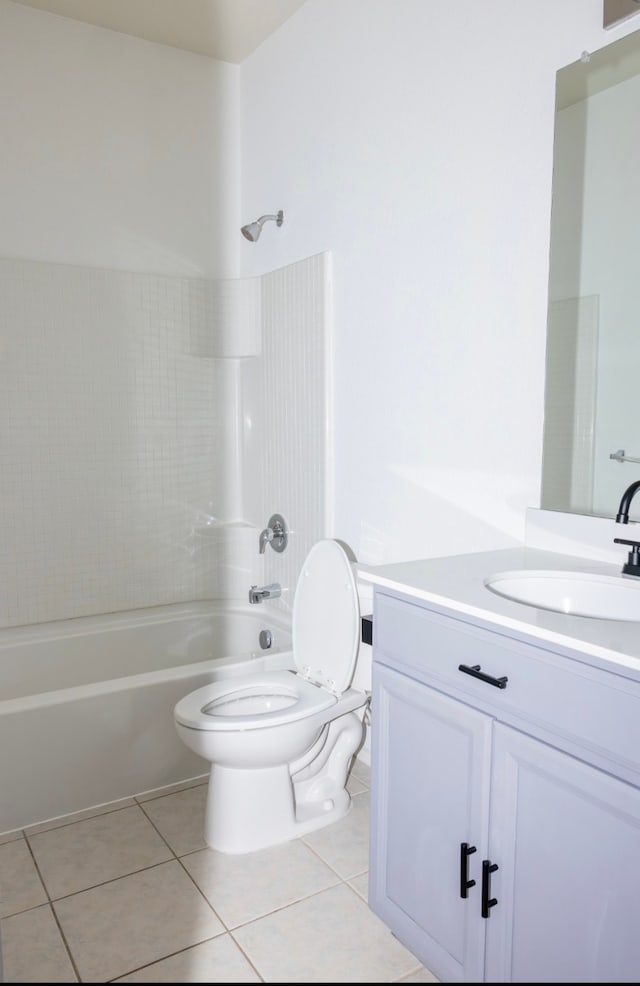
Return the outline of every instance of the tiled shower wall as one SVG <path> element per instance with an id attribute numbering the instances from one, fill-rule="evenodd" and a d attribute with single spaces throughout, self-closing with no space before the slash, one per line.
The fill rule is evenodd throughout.
<path id="1" fill-rule="evenodd" d="M 265 477 L 277 466 L 278 458 L 254 468 L 246 460 L 260 448 L 242 442 L 246 412 L 242 405 L 244 368 L 263 365 L 260 335 L 279 331 L 280 317 L 260 325 L 262 279 L 217 281 L 149 275 L 6 259 L 0 268 L 0 626 L 10 626 L 203 598 L 245 596 L 248 586 L 262 576 L 256 533 L 245 513 L 244 475 Z M 290 381 L 286 374 L 278 381 L 278 399 L 287 405 Z M 253 397 L 252 412 L 270 434 L 267 417 Z M 306 473 L 308 465 L 303 459 L 294 466 Z M 281 291 L 278 302 L 286 308 L 289 300 Z M 316 413 L 324 419 L 324 406 L 313 411 L 308 426 Z M 252 490 L 252 503 L 256 503 L 261 490 Z M 294 289 L 295 276 L 286 283 Z"/>
<path id="2" fill-rule="evenodd" d="M 324 252 L 265 275 L 262 279 L 262 342 L 261 359 L 243 363 L 241 407 L 245 410 L 243 447 L 247 450 L 243 483 L 248 516 L 262 529 L 274 512 L 283 515 L 290 530 L 288 548 L 279 555 L 268 545 L 263 557 L 263 578 L 266 583 L 279 582 L 284 590 L 277 606 L 290 612 L 298 575 L 307 552 L 315 541 L 331 534 L 332 520 L 329 516 L 332 454 L 331 305 L 331 256 Z"/>

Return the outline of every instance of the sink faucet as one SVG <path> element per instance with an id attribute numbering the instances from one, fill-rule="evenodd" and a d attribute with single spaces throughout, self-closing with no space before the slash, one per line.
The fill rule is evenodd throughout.
<path id="1" fill-rule="evenodd" d="M 256 585 L 251 586 L 249 593 L 249 602 L 252 604 L 257 604 L 266 599 L 276 598 L 280 596 L 282 591 L 280 583 L 273 583 L 268 585 L 260 587 Z"/>
<path id="2" fill-rule="evenodd" d="M 631 484 L 624 493 L 621 499 L 616 518 L 616 523 L 620 523 L 627 524 L 629 521 L 629 512 L 632 500 L 640 487 L 640 479 Z"/>
<path id="3" fill-rule="evenodd" d="M 628 545 L 631 549 L 628 554 L 628 561 L 623 565 L 622 574 L 627 576 L 640 577 L 640 541 L 636 541 L 618 538 L 614 538 L 614 543 L 618 543 Z M 616 523 L 629 524 L 629 512 L 633 498 L 640 488 L 640 480 L 632 483 L 625 491 L 621 499 L 616 518 Z"/>

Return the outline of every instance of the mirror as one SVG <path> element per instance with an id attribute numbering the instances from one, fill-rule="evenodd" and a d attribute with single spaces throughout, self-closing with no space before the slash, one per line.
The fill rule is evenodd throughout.
<path id="1" fill-rule="evenodd" d="M 640 109 L 640 30 L 560 70 L 557 74 L 555 127 L 541 503 L 541 508 L 604 517 L 614 517 L 622 494 L 630 483 L 640 478 L 640 415 L 636 409 L 640 374 Z"/>

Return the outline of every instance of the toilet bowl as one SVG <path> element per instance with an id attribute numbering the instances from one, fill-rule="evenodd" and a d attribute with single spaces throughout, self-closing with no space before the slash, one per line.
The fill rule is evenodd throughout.
<path id="1" fill-rule="evenodd" d="M 242 674 L 206 685 L 185 696 L 175 705 L 174 718 L 178 734 L 188 747 L 211 764 L 205 819 L 205 842 L 222 853 L 246 853 L 288 841 L 339 819 L 352 805 L 345 785 L 351 762 L 364 738 L 364 718 L 369 699 L 367 690 L 351 687 L 360 645 L 360 610 L 357 586 L 352 563 L 339 541 L 327 539 L 315 543 L 304 562 L 296 587 L 293 609 L 291 668 Z"/>

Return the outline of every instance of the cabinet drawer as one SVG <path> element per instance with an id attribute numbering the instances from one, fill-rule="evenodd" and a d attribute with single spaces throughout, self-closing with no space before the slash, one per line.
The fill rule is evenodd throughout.
<path id="1" fill-rule="evenodd" d="M 529 643 L 504 631 L 494 631 L 377 590 L 375 597 L 374 661 L 382 663 L 443 690 L 504 721 L 549 740 L 563 740 L 567 749 L 578 754 L 585 752 L 640 774 L 640 685 L 635 681 L 595 668 L 535 643 Z M 480 666 L 481 673 L 495 679 L 507 679 L 503 689 L 458 670 L 459 665 Z"/>

